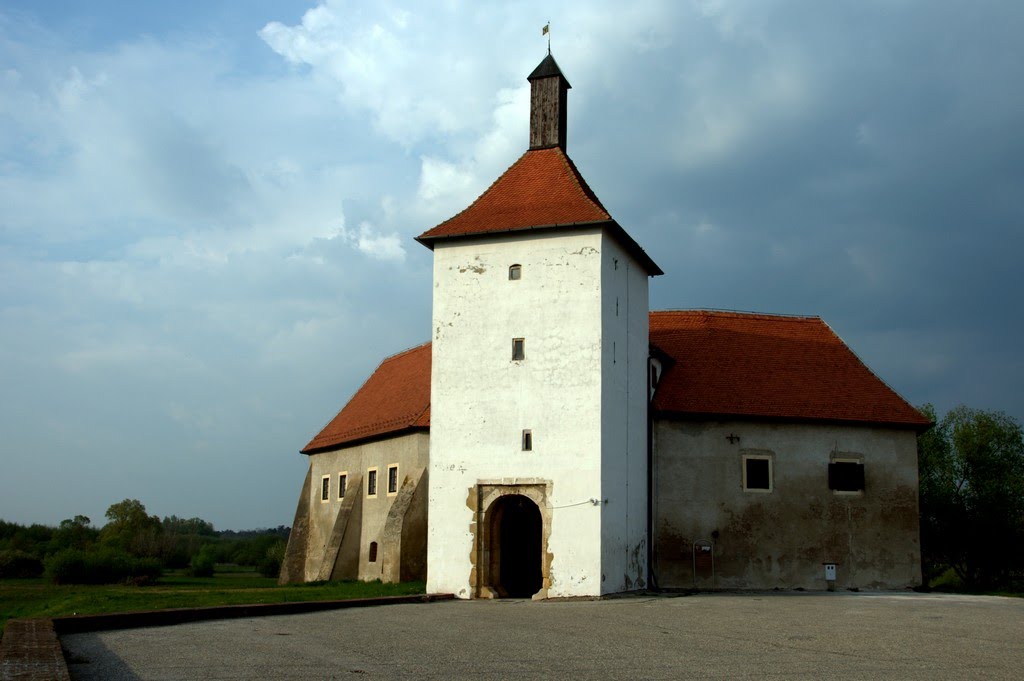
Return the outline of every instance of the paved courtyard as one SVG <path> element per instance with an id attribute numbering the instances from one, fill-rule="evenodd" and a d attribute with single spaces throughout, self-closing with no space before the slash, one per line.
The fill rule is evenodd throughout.
<path id="1" fill-rule="evenodd" d="M 205 622 L 183 625 L 62 636 L 73 679 L 205 679 L 499 678 L 651 679 L 770 677 L 784 679 L 1024 679 L 1024 599 L 922 594 L 851 594 L 766 593 L 633 597 L 601 601 L 536 602 L 522 601 L 468 601 L 361 608 L 297 615 Z"/>

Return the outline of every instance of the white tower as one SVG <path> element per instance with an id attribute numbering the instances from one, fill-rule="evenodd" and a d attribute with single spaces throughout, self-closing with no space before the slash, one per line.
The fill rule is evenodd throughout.
<path id="1" fill-rule="evenodd" d="M 647 577 L 648 447 L 648 277 L 663 272 L 610 216 L 565 153 L 567 81 L 549 54 L 528 78 L 532 87 L 530 149 L 467 209 L 417 238 L 434 251 L 427 586 L 429 592 L 449 592 L 461 597 L 549 597 L 592 596 L 643 588 Z"/>

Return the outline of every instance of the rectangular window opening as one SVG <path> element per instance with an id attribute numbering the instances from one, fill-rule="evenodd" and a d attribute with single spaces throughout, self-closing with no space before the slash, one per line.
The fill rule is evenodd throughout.
<path id="1" fill-rule="evenodd" d="M 528 429 L 524 429 L 522 432 L 522 451 L 532 451 L 532 431 Z"/>
<path id="2" fill-rule="evenodd" d="M 525 339 L 521 338 L 514 338 L 512 344 L 512 361 L 520 361 L 525 359 Z"/>
<path id="3" fill-rule="evenodd" d="M 509 280 L 517 281 L 521 279 L 522 271 L 521 265 L 515 264 L 509 267 Z"/>
<path id="4" fill-rule="evenodd" d="M 343 499 L 345 495 L 347 483 L 347 473 L 342 472 L 338 476 L 338 498 Z"/>
<path id="5" fill-rule="evenodd" d="M 828 464 L 828 478 L 829 488 L 836 492 L 863 492 L 865 488 L 865 480 L 864 465 L 861 461 L 849 460 L 834 460 Z"/>
<path id="6" fill-rule="evenodd" d="M 397 494 L 398 488 L 398 464 L 388 466 L 388 479 L 387 484 L 388 486 L 387 491 L 388 495 L 393 495 Z"/>
<path id="7" fill-rule="evenodd" d="M 366 491 L 367 497 L 376 497 L 377 493 L 377 468 L 369 468 L 367 474 L 367 484 Z"/>
<path id="8" fill-rule="evenodd" d="M 321 490 L 321 501 L 325 502 L 329 501 L 330 497 L 330 475 L 326 475 L 322 477 Z"/>
<path id="9" fill-rule="evenodd" d="M 773 482 L 772 459 L 770 455 L 743 455 L 743 491 L 771 492 L 773 488 Z"/>

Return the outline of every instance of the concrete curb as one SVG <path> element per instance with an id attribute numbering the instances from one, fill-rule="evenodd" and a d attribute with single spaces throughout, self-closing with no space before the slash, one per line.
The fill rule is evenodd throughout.
<path id="1" fill-rule="evenodd" d="M 294 614 L 339 609 L 455 600 L 453 594 L 421 594 L 415 595 L 342 600 L 272 603 L 173 609 L 32 619 L 12 619 L 7 622 L 0 648 L 0 681 L 71 680 L 59 641 L 58 636 L 67 634 L 140 627 L 166 626 L 199 621 Z"/>
<path id="2" fill-rule="evenodd" d="M 94 631 L 157 626 L 167 626 L 198 621 L 306 613 L 326 610 L 453 600 L 454 594 L 421 594 L 419 595 L 382 597 L 344 600 L 289 602 L 262 604 L 250 604 L 193 608 L 183 608 L 91 615 L 79 615 L 53 618 L 53 626 L 58 635 Z"/>

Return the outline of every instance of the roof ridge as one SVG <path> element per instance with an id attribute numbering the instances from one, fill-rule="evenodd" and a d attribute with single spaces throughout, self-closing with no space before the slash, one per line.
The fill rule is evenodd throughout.
<path id="1" fill-rule="evenodd" d="M 431 344 L 431 341 L 427 341 L 414 346 L 410 347 L 385 357 L 380 364 L 413 352 Z"/>
<path id="2" fill-rule="evenodd" d="M 691 308 L 687 309 L 671 308 L 662 310 L 650 310 L 648 314 L 697 313 L 712 316 L 743 318 L 761 318 L 777 320 L 808 321 L 818 320 L 823 321 L 819 315 L 803 315 L 784 313 L 758 312 L 731 309 L 713 308 Z"/>
<path id="3" fill-rule="evenodd" d="M 582 176 L 575 164 L 565 151 L 558 147 L 554 147 L 560 158 L 567 167 L 570 175 L 574 180 L 577 187 L 582 193 L 584 197 L 607 216 L 610 221 L 612 218 L 609 212 L 604 206 L 593 190 Z"/>
<path id="4" fill-rule="evenodd" d="M 509 166 L 482 192 L 467 206 L 463 209 L 424 233 L 425 234 L 441 227 L 453 221 L 460 216 L 469 211 L 475 206 L 517 165 L 532 151 L 528 149 Z"/>
<path id="5" fill-rule="evenodd" d="M 900 400 L 914 411 L 927 419 L 930 425 L 934 425 L 934 421 L 928 418 L 915 406 L 870 367 L 860 356 L 831 326 L 827 321 L 821 320 L 823 325 L 853 356 L 862 367 Z"/>

